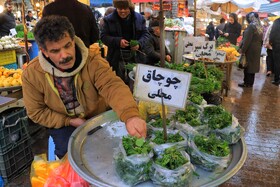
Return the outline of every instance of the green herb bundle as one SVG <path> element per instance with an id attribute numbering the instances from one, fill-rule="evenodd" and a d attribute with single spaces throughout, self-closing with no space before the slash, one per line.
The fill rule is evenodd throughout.
<path id="1" fill-rule="evenodd" d="M 129 136 L 125 136 L 127 137 L 123 137 L 122 142 L 122 143 L 127 155 L 128 156 L 136 154 L 148 154 L 152 149 L 148 142 L 146 141 L 142 138 L 138 139 L 135 137 Z"/>
<path id="2" fill-rule="evenodd" d="M 194 142 L 200 151 L 201 151 L 205 153 L 219 157 L 224 157 L 229 155 L 230 154 L 230 150 L 229 146 L 227 142 L 217 138 L 214 134 L 210 134 L 210 135 L 208 138 L 200 135 L 196 135 L 194 138 Z"/>
<path id="3" fill-rule="evenodd" d="M 203 97 L 199 94 L 192 92 L 188 95 L 188 99 L 193 103 L 198 105 L 202 105 L 201 104 L 203 100 Z"/>
<path id="4" fill-rule="evenodd" d="M 163 128 L 163 122 L 162 118 L 157 118 L 157 120 L 156 118 L 154 122 L 153 120 L 150 124 L 152 126 L 156 128 Z M 166 125 L 169 126 L 171 121 L 169 120 L 171 119 L 166 119 Z"/>
<path id="5" fill-rule="evenodd" d="M 178 131 L 176 134 L 171 134 L 170 132 L 167 136 L 167 140 L 166 143 L 164 139 L 163 132 L 161 131 L 155 131 L 154 134 L 155 134 L 155 138 L 151 141 L 157 144 L 158 145 L 168 143 L 174 143 L 182 141 L 184 141 L 184 139 L 179 133 Z"/>
<path id="6" fill-rule="evenodd" d="M 181 123 L 190 123 L 188 124 L 194 127 L 202 125 L 201 124 L 199 117 L 200 115 L 199 109 L 194 106 L 190 105 L 187 105 L 185 109 L 186 110 L 177 110 L 174 116 L 173 115 L 174 120 L 179 121 Z"/>
<path id="7" fill-rule="evenodd" d="M 206 118 L 207 123 L 210 128 L 213 129 L 222 129 L 228 127 L 232 125 L 232 114 L 222 108 L 222 106 L 211 106 L 209 107 L 205 107 L 203 113 L 204 118 Z"/>

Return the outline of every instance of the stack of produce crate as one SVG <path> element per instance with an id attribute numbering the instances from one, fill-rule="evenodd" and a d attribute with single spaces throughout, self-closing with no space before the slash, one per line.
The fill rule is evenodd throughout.
<path id="1" fill-rule="evenodd" d="M 23 170 L 30 166 L 33 160 L 33 156 L 30 144 L 30 137 L 28 131 L 28 117 L 27 119 L 25 108 L 19 107 L 11 108 L 4 111 L 0 114 L 0 175 L 4 179 L 5 183 L 10 182 L 16 177 L 20 175 Z"/>

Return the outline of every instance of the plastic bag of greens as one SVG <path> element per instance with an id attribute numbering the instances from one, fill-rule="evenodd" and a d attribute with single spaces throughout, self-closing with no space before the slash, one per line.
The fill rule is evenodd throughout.
<path id="1" fill-rule="evenodd" d="M 179 149 L 182 148 L 186 148 L 187 146 L 187 137 L 184 133 L 177 130 L 171 130 L 167 129 L 167 141 L 164 140 L 164 136 L 163 129 L 161 129 L 159 130 L 153 131 L 153 133 L 151 139 L 151 143 L 154 151 L 156 155 L 158 155 L 162 154 L 165 149 L 169 148 L 174 146 Z"/>
<path id="2" fill-rule="evenodd" d="M 208 171 L 220 171 L 226 168 L 227 168 L 231 158 L 230 150 L 229 146 L 227 142 L 219 139 L 213 134 L 212 134 L 208 137 L 207 137 L 200 135 L 196 135 L 193 140 L 189 141 L 188 144 L 187 152 L 188 152 L 191 158 L 191 162 Z"/>
<path id="3" fill-rule="evenodd" d="M 160 130 L 163 128 L 163 122 L 161 117 L 156 117 L 158 118 L 153 119 L 149 122 L 148 122 L 147 126 L 153 130 L 153 131 Z M 173 129 L 175 124 L 175 121 L 172 120 L 167 118 L 166 121 L 166 127 L 169 129 Z"/>
<path id="4" fill-rule="evenodd" d="M 184 151 L 180 151 L 175 148 L 177 147 L 173 147 L 166 149 L 163 154 L 159 155 L 155 160 L 152 165 L 150 173 L 150 177 L 154 184 L 162 186 L 169 186 L 176 187 L 187 186 L 191 183 L 194 169 L 193 165 L 191 164 L 189 155 Z"/>
<path id="5" fill-rule="evenodd" d="M 143 139 L 138 139 L 134 137 L 128 136 L 127 137 L 123 137 L 123 138 L 119 146 L 115 151 L 113 156 L 116 169 L 117 173 L 123 181 L 129 185 L 135 185 L 139 183 L 144 181 L 149 180 L 149 171 L 152 164 L 153 151 L 151 145 Z"/>
<path id="6" fill-rule="evenodd" d="M 210 131 L 214 133 L 223 140 L 227 141 L 230 144 L 234 144 L 238 142 L 239 140 L 243 135 L 245 130 L 244 129 L 239 123 L 237 118 L 233 116 L 232 117 L 232 125 L 228 127 L 221 129 L 215 129 Z"/>
<path id="7" fill-rule="evenodd" d="M 202 125 L 194 127 L 188 124 L 189 123 L 183 123 L 185 124 L 179 123 L 178 122 L 175 124 L 175 128 L 181 131 L 187 135 L 188 139 L 194 138 L 192 137 L 198 134 L 200 134 L 207 135 L 209 133 L 209 129 L 207 125 Z"/>

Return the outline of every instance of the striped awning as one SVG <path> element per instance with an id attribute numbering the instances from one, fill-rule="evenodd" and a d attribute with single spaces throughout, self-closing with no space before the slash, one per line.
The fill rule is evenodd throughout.
<path id="1" fill-rule="evenodd" d="M 260 12 L 268 12 L 266 13 L 279 12 L 280 10 L 280 2 L 275 2 L 277 3 L 262 4 L 261 5 L 259 10 L 257 11 Z"/>

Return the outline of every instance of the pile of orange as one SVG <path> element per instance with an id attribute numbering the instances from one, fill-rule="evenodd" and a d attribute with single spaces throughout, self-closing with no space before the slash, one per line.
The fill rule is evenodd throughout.
<path id="1" fill-rule="evenodd" d="M 21 86 L 22 84 L 21 76 L 23 71 L 22 69 L 9 69 L 5 68 L 2 66 L 0 66 L 0 87 L 6 87 L 17 86 Z"/>

